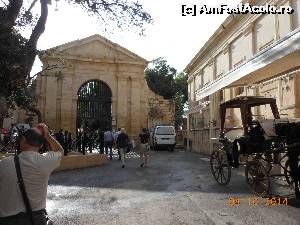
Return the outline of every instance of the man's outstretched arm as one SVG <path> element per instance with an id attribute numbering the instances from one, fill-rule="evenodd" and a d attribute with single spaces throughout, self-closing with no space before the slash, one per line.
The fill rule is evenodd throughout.
<path id="1" fill-rule="evenodd" d="M 50 134 L 48 130 L 48 129 L 47 125 L 46 125 L 42 123 L 41 122 L 38 126 L 39 129 L 42 129 L 42 132 L 45 138 L 48 142 L 50 146 L 50 149 L 55 152 L 59 152 L 63 155 L 64 155 L 64 151 L 62 147 L 58 141 L 53 137 Z"/>

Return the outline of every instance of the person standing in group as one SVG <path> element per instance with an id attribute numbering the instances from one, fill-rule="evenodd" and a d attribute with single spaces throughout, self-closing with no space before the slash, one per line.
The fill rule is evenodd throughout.
<path id="1" fill-rule="evenodd" d="M 37 128 L 32 128 L 26 131 L 21 135 L 20 142 L 20 148 L 21 152 L 18 156 L 7 157 L 1 160 L 0 161 L 0 224 L 9 225 L 32 225 L 31 218 L 35 225 L 46 225 L 46 204 L 48 180 L 51 173 L 55 168 L 59 166 L 63 153 L 63 149 L 59 142 L 50 135 L 48 131 L 48 127 L 44 124 L 38 124 Z M 32 211 L 32 218 L 27 212 L 20 187 L 18 183 L 18 178 L 16 170 L 18 163 L 19 162 L 26 194 L 29 200 Z M 51 151 L 43 154 L 39 154 L 40 149 L 45 141 L 49 144 Z"/>
<path id="2" fill-rule="evenodd" d="M 104 140 L 105 142 L 104 137 L 104 133 L 100 128 L 98 131 L 98 136 L 99 148 L 100 154 L 104 154 Z"/>
<path id="3" fill-rule="evenodd" d="M 67 156 L 68 152 L 68 133 L 69 133 L 66 129 L 63 134 L 63 139 L 64 141 L 63 142 L 64 156 Z"/>
<path id="4" fill-rule="evenodd" d="M 77 151 L 81 153 L 82 153 L 82 133 L 80 129 L 78 129 L 76 137 Z"/>
<path id="5" fill-rule="evenodd" d="M 122 164 L 122 168 L 126 167 L 125 166 L 125 155 L 129 142 L 129 138 L 127 134 L 125 132 L 125 128 L 121 128 L 120 133 L 117 137 L 117 146 L 120 152 Z"/>
<path id="6" fill-rule="evenodd" d="M 108 131 L 104 132 L 104 141 L 105 153 L 108 154 L 108 149 L 110 149 L 110 154 L 109 152 L 110 158 L 111 161 L 112 159 L 112 147 L 114 139 L 113 135 L 111 130 L 106 130 Z"/>
<path id="7" fill-rule="evenodd" d="M 139 141 L 140 141 L 139 145 L 139 149 L 140 157 L 142 162 L 140 166 L 141 167 L 147 167 L 148 163 L 149 146 L 149 142 L 150 136 L 148 131 L 147 133 L 147 129 L 143 128 L 141 134 L 139 134 Z"/>
<path id="8" fill-rule="evenodd" d="M 86 148 L 88 144 L 88 139 L 87 132 L 85 131 L 83 131 L 82 138 L 82 154 L 85 155 L 86 153 Z"/>
<path id="9" fill-rule="evenodd" d="M 54 135 L 56 139 L 60 144 L 63 148 L 65 150 L 64 146 L 64 134 L 63 129 L 60 129 L 58 133 L 54 133 L 56 134 Z M 65 152 L 64 150 L 64 154 Z"/>
<path id="10" fill-rule="evenodd" d="M 117 140 L 118 136 L 121 132 L 121 128 L 118 128 L 116 133 L 115 131 L 114 138 L 115 143 L 117 146 Z M 116 147 L 118 152 L 118 157 L 120 161 L 121 159 L 121 157 L 120 152 L 118 148 L 119 147 Z"/>
<path id="11" fill-rule="evenodd" d="M 72 152 L 72 133 L 70 132 L 69 131 L 67 139 L 68 147 L 68 151 L 70 151 L 71 150 Z"/>
<path id="12" fill-rule="evenodd" d="M 2 149 L 1 150 L 1 151 L 5 151 L 6 146 L 8 145 L 10 137 L 9 139 L 9 132 L 8 128 L 3 127 L 2 129 L 3 139 L 4 148 Z"/>
<path id="13" fill-rule="evenodd" d="M 94 138 L 93 131 L 89 131 L 88 136 L 88 148 L 90 153 L 92 153 L 92 151 L 94 147 Z"/>

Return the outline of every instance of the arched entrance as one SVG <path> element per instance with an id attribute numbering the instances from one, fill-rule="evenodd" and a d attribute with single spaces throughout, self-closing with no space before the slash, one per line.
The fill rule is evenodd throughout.
<path id="1" fill-rule="evenodd" d="M 88 128 L 92 130 L 96 130 L 99 129 L 104 130 L 111 129 L 112 119 L 112 111 L 111 102 L 112 93 L 108 85 L 101 81 L 97 80 L 90 80 L 81 86 L 78 91 L 77 114 L 77 118 L 76 125 L 77 129 L 80 128 Z"/>

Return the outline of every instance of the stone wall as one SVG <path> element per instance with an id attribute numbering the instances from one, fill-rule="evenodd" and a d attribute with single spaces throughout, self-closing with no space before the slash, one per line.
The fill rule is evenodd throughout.
<path id="1" fill-rule="evenodd" d="M 167 100 L 160 96 L 154 93 L 150 90 L 149 91 L 149 112 L 148 116 L 149 120 L 148 123 L 148 127 L 151 128 L 159 124 L 171 125 L 175 126 L 175 102 L 172 100 Z"/>

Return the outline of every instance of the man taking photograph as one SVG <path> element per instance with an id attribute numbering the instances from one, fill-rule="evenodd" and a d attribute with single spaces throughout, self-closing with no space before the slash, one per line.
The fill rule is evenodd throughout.
<path id="1" fill-rule="evenodd" d="M 20 139 L 20 150 L 19 159 L 21 171 L 26 191 L 31 207 L 35 225 L 46 225 L 46 220 L 45 211 L 46 205 L 47 187 L 50 174 L 55 168 L 59 166 L 61 158 L 64 152 L 62 146 L 48 133 L 48 127 L 44 124 L 40 124 L 35 128 L 30 129 L 23 133 Z M 7 157 L 0 161 L 0 225 L 31 225 L 30 215 L 26 213 L 26 209 L 21 192 L 19 187 L 15 164 L 14 161 L 14 157 Z M 52 150 L 43 154 L 39 154 L 39 151 L 46 140 Z"/>

